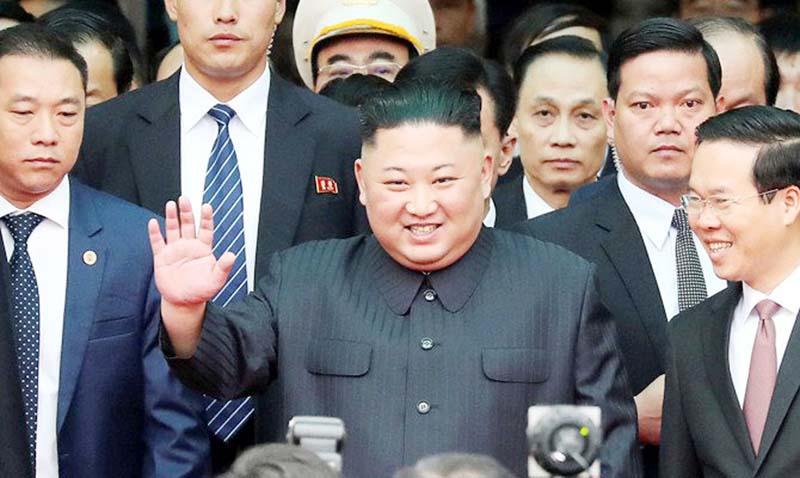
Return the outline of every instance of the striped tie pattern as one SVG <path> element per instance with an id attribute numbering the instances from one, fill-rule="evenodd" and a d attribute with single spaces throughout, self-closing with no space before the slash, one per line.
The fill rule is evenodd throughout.
<path id="1" fill-rule="evenodd" d="M 26 428 L 29 447 L 29 459 L 35 472 L 38 405 L 39 335 L 39 298 L 37 281 L 27 247 L 27 240 L 34 229 L 45 218 L 33 213 L 25 213 L 18 215 L 9 215 L 2 218 L 9 230 L 14 241 L 14 249 L 10 262 L 12 311 L 11 315 L 14 332 L 14 338 L 23 398 Z"/>
<path id="2" fill-rule="evenodd" d="M 214 254 L 218 258 L 227 251 L 234 253 L 236 258 L 232 271 L 225 285 L 212 300 L 214 304 L 224 307 L 231 302 L 243 299 L 247 293 L 247 275 L 245 255 L 243 192 L 236 153 L 228 131 L 230 121 L 235 115 L 235 111 L 226 105 L 218 104 L 209 111 L 209 115 L 218 123 L 218 134 L 212 150 L 208 165 L 202 202 L 212 205 L 214 212 Z M 206 418 L 209 429 L 220 439 L 227 442 L 255 411 L 251 396 L 227 402 L 210 398 L 206 408 Z"/>

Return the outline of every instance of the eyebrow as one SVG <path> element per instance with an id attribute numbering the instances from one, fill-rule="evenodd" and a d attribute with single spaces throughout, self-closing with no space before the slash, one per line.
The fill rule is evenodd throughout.
<path id="1" fill-rule="evenodd" d="M 403 168 L 395 166 L 391 166 L 383 169 L 384 172 L 389 172 L 394 171 L 404 173 L 407 171 Z M 448 167 L 455 167 L 455 163 L 446 163 L 437 166 L 432 170 L 435 172 Z"/>
<path id="2" fill-rule="evenodd" d="M 386 51 L 376 51 L 378 52 L 373 52 L 369 57 L 368 56 L 369 60 L 388 60 L 392 61 L 396 60 L 396 56 Z"/>
<path id="3" fill-rule="evenodd" d="M 702 88 L 698 86 L 693 86 L 695 87 L 688 88 L 679 92 L 674 96 L 682 98 L 691 94 L 698 94 L 702 92 Z M 642 96 L 648 98 L 653 98 L 657 96 L 649 92 L 643 91 L 633 90 L 628 96 L 628 98 L 636 96 Z"/>
<path id="4" fill-rule="evenodd" d="M 351 57 L 347 55 L 341 54 L 337 54 L 332 56 L 327 60 L 327 64 L 332 64 L 334 63 L 343 61 L 347 62 L 351 61 Z"/>
<path id="5" fill-rule="evenodd" d="M 582 98 L 576 102 L 576 106 L 597 105 L 601 102 L 593 98 L 587 98 Z M 538 96 L 533 98 L 534 102 L 546 102 L 553 103 L 557 102 L 557 98 L 549 96 Z"/>
<path id="6" fill-rule="evenodd" d="M 31 96 L 25 95 L 21 95 L 17 94 L 17 95 L 12 96 L 12 103 L 24 102 L 39 103 L 38 99 Z M 80 99 L 73 97 L 67 97 L 62 99 L 57 103 L 60 105 L 66 104 L 73 105 L 80 105 Z"/>

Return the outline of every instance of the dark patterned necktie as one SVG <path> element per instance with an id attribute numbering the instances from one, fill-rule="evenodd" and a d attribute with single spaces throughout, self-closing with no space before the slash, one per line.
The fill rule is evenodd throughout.
<path id="1" fill-rule="evenodd" d="M 702 268 L 694 242 L 691 230 L 688 223 L 688 216 L 683 209 L 677 208 L 674 213 L 671 225 L 677 229 L 676 248 L 676 263 L 678 287 L 678 294 L 679 312 L 698 304 L 707 298 L 707 291 Z"/>
<path id="2" fill-rule="evenodd" d="M 235 115 L 235 111 L 226 105 L 217 104 L 207 113 L 218 123 L 218 134 L 209 160 L 202 202 L 210 204 L 213 208 L 214 228 L 214 254 L 218 258 L 228 250 L 237 256 L 231 274 L 222 290 L 212 299 L 213 303 L 223 307 L 232 301 L 241 300 L 247 295 L 247 275 L 245 253 L 243 191 L 236 153 L 229 134 L 229 122 Z M 210 398 L 206 408 L 206 418 L 209 429 L 219 438 L 225 441 L 229 440 L 250 417 L 255 409 L 251 397 L 246 397 L 238 400 L 222 401 Z"/>
<path id="3" fill-rule="evenodd" d="M 32 232 L 43 220 L 42 216 L 32 213 L 18 215 L 7 215 L 2 218 L 9 230 L 14 241 L 14 247 L 10 262 L 11 282 L 11 314 L 24 406 L 25 419 L 29 448 L 29 456 L 33 470 L 35 471 L 38 400 L 39 340 L 39 296 L 36 278 L 31 260 L 27 248 L 27 240 Z"/>

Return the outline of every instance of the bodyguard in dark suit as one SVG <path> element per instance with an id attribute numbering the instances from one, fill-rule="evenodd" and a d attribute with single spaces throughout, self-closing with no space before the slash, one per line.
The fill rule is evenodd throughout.
<path id="1" fill-rule="evenodd" d="M 796 113 L 763 106 L 750 106 L 728 112 L 704 122 L 698 129 L 699 144 L 692 168 L 689 192 L 682 200 L 692 226 L 709 252 L 718 276 L 735 282 L 731 287 L 675 318 L 668 328 L 673 345 L 667 373 L 661 467 L 662 475 L 667 478 L 724 477 L 780 477 L 796 475 L 800 462 L 797 445 L 800 416 L 797 395 L 800 388 L 800 331 L 797 320 L 800 304 L 797 292 L 800 282 L 800 117 Z"/>
<path id="2" fill-rule="evenodd" d="M 6 333 L 11 329 L 15 352 L 9 360 L 3 359 L 4 376 L 13 376 L 16 367 L 18 384 L 3 389 L 3 403 L 10 403 L 13 412 L 20 400 L 24 413 L 3 418 L 3 426 L 20 427 L 3 436 L 9 443 L 21 431 L 25 439 L 21 458 L 29 462 L 25 470 L 14 460 L 0 461 L 0 475 L 9 476 L 104 478 L 113 477 L 207 477 L 209 445 L 202 417 L 202 396 L 183 387 L 171 373 L 156 346 L 159 321 L 159 298 L 148 263 L 150 259 L 146 236 L 139 231 L 153 214 L 66 178 L 76 159 L 82 135 L 86 90 L 86 64 L 70 44 L 40 26 L 24 25 L 0 32 L 0 229 L 5 253 L 0 261 L 2 292 L 0 302 L 11 304 L 0 328 L 0 351 L 8 342 Z M 16 441 L 3 448 L 3 453 L 20 453 Z"/>
<path id="3" fill-rule="evenodd" d="M 164 203 L 184 194 L 197 209 L 212 197 L 220 200 L 217 223 L 226 217 L 233 225 L 224 224 L 234 242 L 220 244 L 220 251 L 233 250 L 242 262 L 241 277 L 233 273 L 231 286 L 242 295 L 253 288 L 256 278 L 266 273 L 269 254 L 304 241 L 353 235 L 365 221 L 356 197 L 353 161 L 360 155 L 355 112 L 307 90 L 291 85 L 268 67 L 268 50 L 275 27 L 281 21 L 286 5 L 285 0 L 261 0 L 253 2 L 231 2 L 220 0 L 192 2 L 170 0 L 164 3 L 172 19 L 176 21 L 185 53 L 183 69 L 165 81 L 148 86 L 90 109 L 79 168 L 81 177 L 94 186 L 156 212 L 162 211 Z M 242 414 L 229 420 L 215 412 L 209 413 L 209 428 L 222 441 L 243 440 L 233 448 L 252 445 L 252 427 L 237 435 L 239 426 L 246 423 L 253 405 L 228 404 Z M 225 470 L 234 456 L 218 441 L 214 442 L 226 456 L 214 460 L 217 471 Z M 233 423 L 233 430 L 222 430 L 221 423 Z"/>
<path id="4" fill-rule="evenodd" d="M 390 87 L 362 107 L 363 158 L 356 163 L 356 176 L 374 235 L 306 244 L 274 255 L 269 272 L 245 301 L 221 309 L 205 302 L 221 287 L 235 259 L 229 253 L 216 260 L 211 253 L 213 229 L 211 208 L 205 205 L 197 238 L 188 201 L 180 200 L 180 226 L 175 203 L 168 203 L 167 244 L 154 222 L 150 226 L 157 281 L 163 293 L 163 349 L 184 381 L 214 396 L 229 397 L 266 389 L 277 390 L 283 401 L 270 410 L 276 427 L 262 431 L 269 437 L 278 440 L 289 417 L 300 414 L 339 416 L 345 421 L 349 434 L 343 457 L 345 476 L 360 478 L 384 476 L 431 453 L 456 450 L 490 454 L 521 475 L 526 466 L 525 412 L 530 405 L 560 403 L 594 404 L 602 408 L 605 445 L 601 454 L 604 477 L 635 477 L 640 475 L 633 404 L 616 346 L 613 322 L 596 295 L 592 266 L 566 250 L 522 236 L 480 227 L 490 189 L 492 162 L 480 138 L 480 101 L 477 94 L 430 82 L 408 82 Z"/>
<path id="5" fill-rule="evenodd" d="M 535 237 L 562 245 L 597 265 L 600 298 L 609 308 L 617 323 L 621 348 L 637 404 L 640 440 L 647 445 L 659 444 L 664 374 L 668 347 L 666 322 L 677 313 L 725 287 L 726 283 L 714 275 L 712 267 L 697 238 L 692 236 L 682 212 L 678 209 L 680 196 L 686 190 L 694 147 L 696 126 L 715 112 L 715 98 L 719 90 L 721 73 L 717 56 L 694 27 L 675 19 L 651 19 L 633 27 L 619 36 L 610 49 L 608 71 L 610 98 L 605 101 L 603 110 L 613 142 L 622 164 L 622 173 L 598 184 L 596 194 L 590 199 L 526 223 L 521 229 Z M 648 476 L 656 476 L 658 448 L 645 447 L 645 465 Z"/>

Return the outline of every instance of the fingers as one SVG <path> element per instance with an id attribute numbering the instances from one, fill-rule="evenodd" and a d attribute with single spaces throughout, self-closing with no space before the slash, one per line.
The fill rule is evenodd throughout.
<path id="1" fill-rule="evenodd" d="M 213 246 L 214 226 L 212 207 L 208 204 L 203 204 L 201 208 L 201 214 L 200 227 L 198 231 L 198 238 L 205 244 L 209 246 Z"/>
<path id="2" fill-rule="evenodd" d="M 180 228 L 178 218 L 177 207 L 175 201 L 168 201 L 165 207 L 165 223 L 166 239 L 167 243 L 171 243 L 180 239 Z"/>
<path id="3" fill-rule="evenodd" d="M 236 255 L 229 251 L 221 256 L 214 267 L 212 273 L 214 282 L 219 285 L 219 290 L 223 287 L 231 271 L 236 259 Z"/>
<path id="4" fill-rule="evenodd" d="M 196 235 L 194 222 L 194 218 L 190 201 L 186 197 L 182 196 L 178 198 L 178 203 L 180 222 L 180 233 L 182 238 L 189 239 L 193 239 Z"/>
<path id="5" fill-rule="evenodd" d="M 154 257 L 160 253 L 166 246 L 157 220 L 155 219 L 150 219 L 148 223 L 148 230 L 151 248 Z"/>

